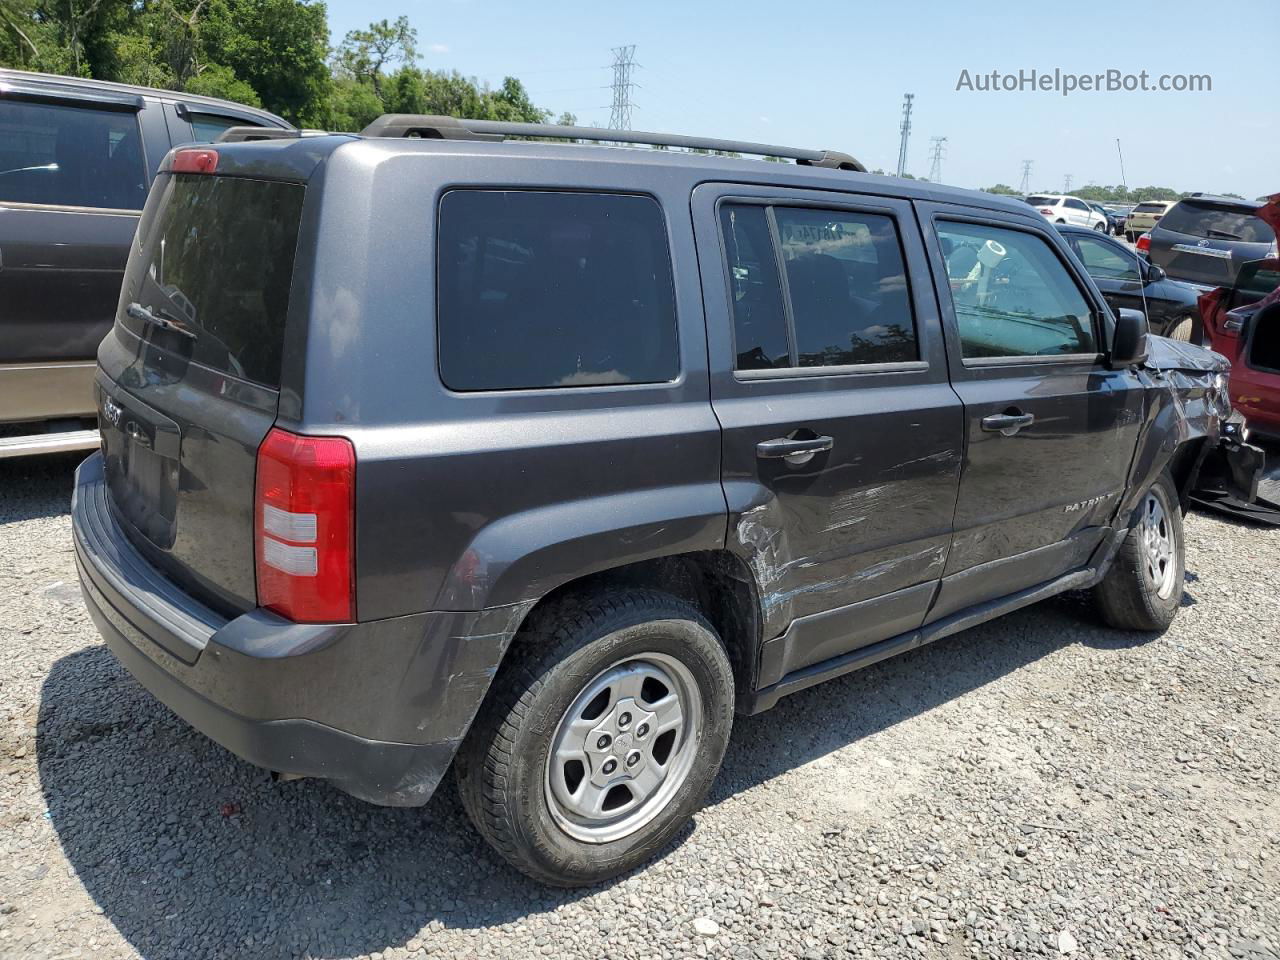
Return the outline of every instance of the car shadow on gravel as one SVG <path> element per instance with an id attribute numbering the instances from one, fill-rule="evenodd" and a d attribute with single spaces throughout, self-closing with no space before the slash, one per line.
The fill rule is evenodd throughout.
<path id="1" fill-rule="evenodd" d="M 61 454 L 0 459 L 0 524 L 39 518 L 63 515 L 70 512 L 75 468 L 87 457 L 83 451 Z"/>
<path id="2" fill-rule="evenodd" d="M 149 960 L 228 956 L 325 958 L 373 953 L 420 938 L 429 943 L 432 928 L 477 929 L 549 911 L 585 893 L 545 889 L 511 870 L 474 834 L 449 779 L 425 809 L 392 809 L 369 806 L 315 780 L 278 784 L 191 729 L 145 692 L 103 647 L 94 645 L 56 661 L 42 689 L 37 736 L 39 769 L 46 805 L 69 862 L 97 905 L 138 953 Z M 785 699 L 771 713 L 738 720 L 712 804 L 963 695 L 1071 643 L 1118 649 L 1146 642 L 1150 636 L 1104 631 L 1078 598 L 1068 595 Z"/>

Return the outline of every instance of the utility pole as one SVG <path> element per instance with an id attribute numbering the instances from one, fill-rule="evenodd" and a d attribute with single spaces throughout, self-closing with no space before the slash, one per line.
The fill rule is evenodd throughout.
<path id="1" fill-rule="evenodd" d="M 931 145 L 930 157 L 931 161 L 929 180 L 935 183 L 941 183 L 942 167 L 941 162 L 945 155 L 945 145 L 948 137 L 930 137 Z"/>
<path id="2" fill-rule="evenodd" d="M 1022 163 L 1022 176 L 1019 189 L 1021 194 L 1026 195 L 1030 192 L 1030 178 L 1033 164 L 1033 160 L 1024 160 Z"/>
<path id="3" fill-rule="evenodd" d="M 1070 193 L 1073 176 L 1070 174 L 1064 174 L 1064 193 Z"/>
<path id="4" fill-rule="evenodd" d="M 631 111 L 634 106 L 630 93 L 636 85 L 632 79 L 632 72 L 637 65 L 634 60 L 635 44 L 612 48 L 614 56 L 613 64 L 612 101 L 609 128 L 617 130 L 631 130 Z"/>
<path id="5" fill-rule="evenodd" d="M 907 93 L 904 100 L 903 109 L 903 117 L 900 128 L 900 150 L 896 173 L 901 177 L 906 171 L 908 144 L 911 128 L 911 122 L 912 102 L 915 94 Z"/>

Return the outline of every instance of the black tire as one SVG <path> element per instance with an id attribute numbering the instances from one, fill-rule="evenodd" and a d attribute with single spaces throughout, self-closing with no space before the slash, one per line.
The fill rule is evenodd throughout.
<path id="1" fill-rule="evenodd" d="M 1107 232 L 1107 226 L 1103 221 L 1094 225 L 1094 229 L 1098 231 Z"/>
<path id="2" fill-rule="evenodd" d="M 715 630 L 693 606 L 669 594 L 649 589 L 625 589 L 560 602 L 535 612 L 502 666 L 479 717 L 455 759 L 455 772 L 463 805 L 480 834 L 514 867 L 543 884 L 568 887 L 602 882 L 649 861 L 674 839 L 703 801 L 719 769 L 733 724 L 734 684 L 729 658 Z M 557 820 L 550 794 L 548 756 L 569 708 L 577 708 L 584 693 L 622 663 L 643 662 L 645 656 L 676 659 L 695 683 L 699 697 L 696 731 L 666 758 L 671 763 L 677 749 L 692 751 L 680 780 L 650 819 L 619 839 L 591 843 L 570 835 Z M 590 760 L 584 776 L 591 778 L 597 764 Z M 607 759 L 598 765 L 607 773 Z"/>
<path id="3" fill-rule="evenodd" d="M 1102 618 L 1108 625 L 1118 629 L 1145 631 L 1164 631 L 1171 623 L 1181 603 L 1184 590 L 1185 566 L 1185 545 L 1182 516 L 1177 490 L 1167 471 L 1144 493 L 1135 510 L 1123 543 L 1109 571 L 1093 591 L 1096 604 Z M 1144 519 L 1151 516 L 1150 507 L 1153 499 L 1163 514 L 1164 527 L 1171 542 L 1170 556 L 1164 566 L 1153 562 L 1149 544 L 1144 534 Z"/>

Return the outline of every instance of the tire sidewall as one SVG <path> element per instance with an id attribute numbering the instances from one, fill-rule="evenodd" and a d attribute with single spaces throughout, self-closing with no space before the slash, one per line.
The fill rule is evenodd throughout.
<path id="1" fill-rule="evenodd" d="M 525 848 L 536 857 L 541 871 L 564 882 L 581 882 L 620 872 L 646 860 L 672 840 L 700 804 L 715 777 L 728 742 L 733 712 L 733 683 L 730 663 L 717 637 L 704 625 L 688 618 L 643 619 L 626 625 L 612 625 L 607 633 L 589 639 L 562 661 L 550 667 L 534 696 L 529 715 L 514 740 L 508 794 L 523 799 L 514 805 L 513 829 Z M 662 653 L 680 660 L 690 670 L 702 696 L 696 753 L 685 782 L 653 820 L 626 837 L 605 844 L 585 843 L 567 835 L 555 821 L 548 806 L 545 784 L 547 756 L 560 721 L 584 688 L 602 672 L 618 662 L 647 653 Z"/>

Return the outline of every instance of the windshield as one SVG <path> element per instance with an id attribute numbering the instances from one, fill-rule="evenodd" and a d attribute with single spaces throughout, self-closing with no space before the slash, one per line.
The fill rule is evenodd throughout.
<path id="1" fill-rule="evenodd" d="M 1249 210 L 1193 201 L 1182 201 L 1167 213 L 1161 223 L 1161 228 L 1203 238 L 1212 238 L 1257 243 L 1271 243 L 1275 238 L 1274 230 Z"/>

